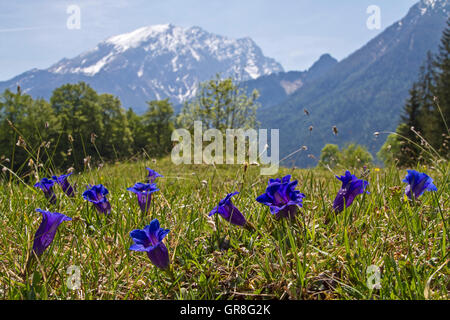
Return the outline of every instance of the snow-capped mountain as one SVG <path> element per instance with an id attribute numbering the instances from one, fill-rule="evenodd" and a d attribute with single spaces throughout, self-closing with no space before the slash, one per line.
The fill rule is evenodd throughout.
<path id="1" fill-rule="evenodd" d="M 83 81 L 88 82 L 96 91 L 111 93 L 119 96 L 124 106 L 133 108 L 138 111 L 142 111 L 147 100 L 170 98 L 176 104 L 191 98 L 195 95 L 199 82 L 211 79 L 218 73 L 223 77 L 232 77 L 239 81 L 255 79 L 261 76 L 283 71 L 282 66 L 273 59 L 265 57 L 260 49 L 250 38 L 232 39 L 207 32 L 199 27 L 183 28 L 169 24 L 144 27 L 131 32 L 111 37 L 100 43 L 93 49 L 71 59 L 63 59 L 46 70 L 30 70 L 8 81 L 0 82 L 0 90 L 14 88 L 19 84 L 23 91 L 37 97 L 49 98 L 53 89 L 65 83 Z"/>

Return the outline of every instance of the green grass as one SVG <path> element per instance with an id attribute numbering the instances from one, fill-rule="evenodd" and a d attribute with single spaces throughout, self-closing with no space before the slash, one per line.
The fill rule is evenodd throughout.
<path id="1" fill-rule="evenodd" d="M 396 169 L 372 170 L 368 177 L 370 194 L 362 195 L 344 212 L 336 215 L 332 210 L 332 202 L 341 185 L 332 172 L 317 170 L 281 169 L 277 177 L 290 174 L 300 182 L 297 189 L 307 195 L 297 221 L 275 220 L 267 207 L 254 200 L 265 191 L 269 177 L 259 175 L 260 168 L 251 166 L 245 171 L 243 166 L 174 166 L 167 158 L 156 162 L 121 163 L 72 175 L 69 180 L 78 184 L 78 192 L 75 198 L 67 198 L 56 185 L 57 205 L 49 205 L 41 191 L 19 181 L 0 183 L 0 299 L 321 299 L 449 299 L 449 261 L 449 167 L 442 172 L 420 168 L 434 178 L 438 192 L 427 192 L 416 202 L 405 201 L 403 195 L 405 171 Z M 163 227 L 171 230 L 165 240 L 171 259 L 171 272 L 163 272 L 152 265 L 145 253 L 127 250 L 132 243 L 129 232 L 137 228 L 141 229 L 156 217 Z M 64 213 L 74 219 L 60 225 L 54 241 L 37 262 L 25 269 L 31 253 L 34 234 L 42 220 L 37 208 Z M 209 219 L 207 214 L 228 192 L 240 191 L 233 201 L 255 228 L 254 232 L 231 225 L 218 216 Z M 149 214 L 140 213 L 135 195 L 125 189 L 146 178 L 146 165 L 166 176 L 157 180 L 160 191 L 154 194 Z M 103 184 L 108 188 L 112 211 L 110 216 L 99 215 L 80 195 L 87 184 Z M 376 264 L 381 270 L 381 289 L 369 290 L 367 268 Z M 81 289 L 68 289 L 68 268 L 73 265 L 80 267 Z M 340 169 L 334 174 L 344 174 Z M 362 172 L 352 172 L 360 177 Z"/>

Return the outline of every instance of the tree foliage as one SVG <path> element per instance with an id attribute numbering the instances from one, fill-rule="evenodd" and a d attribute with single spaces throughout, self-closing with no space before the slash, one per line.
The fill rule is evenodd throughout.
<path id="1" fill-rule="evenodd" d="M 148 102 L 148 108 L 146 113 L 142 117 L 143 134 L 145 141 L 147 141 L 146 147 L 152 154 L 160 156 L 169 153 L 171 149 L 171 135 L 174 128 L 174 111 L 172 106 L 168 99 Z"/>
<path id="2" fill-rule="evenodd" d="M 319 166 L 323 167 L 327 167 L 334 168 L 338 166 L 349 168 L 359 168 L 365 166 L 371 165 L 373 161 L 373 157 L 367 149 L 366 147 L 360 145 L 354 144 L 350 144 L 341 150 L 340 151 L 338 146 L 333 144 L 328 144 L 322 149 L 320 157 Z"/>
<path id="3" fill-rule="evenodd" d="M 330 168 L 334 168 L 338 164 L 340 151 L 338 145 L 332 144 L 326 144 L 322 150 L 320 155 L 319 166 L 325 166 L 323 167 L 329 166 Z"/>
<path id="4" fill-rule="evenodd" d="M 399 161 L 396 157 L 399 153 L 401 148 L 400 143 L 396 134 L 391 134 L 387 137 L 386 141 L 381 148 L 377 155 L 378 158 L 381 159 L 386 167 L 394 165 L 396 165 Z"/>
<path id="5" fill-rule="evenodd" d="M 238 87 L 231 78 L 221 80 L 218 74 L 215 79 L 205 82 L 200 85 L 199 91 L 194 100 L 185 104 L 177 121 L 179 126 L 185 128 L 192 128 L 194 121 L 201 121 L 203 125 L 207 129 L 214 128 L 225 132 L 226 129 L 235 128 L 240 128 L 245 129 L 257 127 L 256 115 L 256 111 L 259 106 L 256 101 L 258 97 L 258 92 L 254 91 L 250 98 L 245 94 L 245 90 Z"/>
<path id="6" fill-rule="evenodd" d="M 0 97 L 0 150 L 1 164 L 15 171 L 21 169 L 26 172 L 27 165 L 43 164 L 54 169 L 80 168 L 90 162 L 111 161 L 123 159 L 139 153 L 157 157 L 169 153 L 171 148 L 170 133 L 174 129 L 173 108 L 168 100 L 147 102 L 149 106 L 145 115 L 137 115 L 132 110 L 126 111 L 117 97 L 109 94 L 99 94 L 85 82 L 74 84 L 66 84 L 54 90 L 49 102 L 42 99 L 34 100 L 31 96 L 22 93 L 19 87 L 16 94 L 7 89 Z"/>
<path id="7" fill-rule="evenodd" d="M 396 139 L 400 145 L 400 149 L 394 150 L 394 157 L 398 159 L 398 165 L 403 166 L 413 166 L 418 162 L 428 162 L 438 159 L 449 159 L 450 155 L 450 150 L 449 146 L 450 138 L 449 124 L 450 118 L 450 21 L 449 19 L 447 27 L 443 34 L 438 54 L 435 56 L 429 53 L 424 65 L 421 69 L 418 81 L 413 86 L 410 91 L 410 96 L 404 108 L 404 113 L 396 132 L 398 135 Z"/>

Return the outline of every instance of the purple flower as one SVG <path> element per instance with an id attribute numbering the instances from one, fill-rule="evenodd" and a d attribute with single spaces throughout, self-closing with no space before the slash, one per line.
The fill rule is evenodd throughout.
<path id="1" fill-rule="evenodd" d="M 54 238 L 58 227 L 63 221 L 69 221 L 73 220 L 69 217 L 57 212 L 50 212 L 39 209 L 36 209 L 36 211 L 41 213 L 43 218 L 41 223 L 35 235 L 33 246 L 33 250 L 37 256 L 41 256 L 48 246 L 50 245 Z"/>
<path id="2" fill-rule="evenodd" d="M 437 187 L 433 183 L 433 179 L 426 174 L 418 172 L 414 170 L 407 170 L 407 174 L 403 182 L 408 183 L 408 186 L 406 186 L 405 193 L 410 200 L 413 194 L 416 199 L 420 196 L 426 191 L 437 191 Z"/>
<path id="3" fill-rule="evenodd" d="M 333 208 L 336 212 L 340 212 L 344 210 L 344 202 L 346 207 L 350 206 L 354 200 L 356 196 L 365 192 L 369 194 L 369 192 L 365 190 L 368 185 L 367 181 L 359 179 L 354 175 L 352 175 L 348 169 L 343 177 L 336 176 L 336 178 L 342 181 L 342 185 L 335 199 L 333 204 Z"/>
<path id="4" fill-rule="evenodd" d="M 87 187 L 91 189 L 87 189 L 83 194 L 83 198 L 88 201 L 92 202 L 98 211 L 98 212 L 108 214 L 111 212 L 111 206 L 109 202 L 106 197 L 106 194 L 108 194 L 108 190 L 101 184 L 99 185 L 89 186 Z"/>
<path id="5" fill-rule="evenodd" d="M 240 226 L 246 226 L 247 222 L 245 218 L 241 212 L 235 207 L 231 200 L 233 196 L 240 192 L 235 192 L 229 194 L 223 199 L 219 203 L 219 205 L 213 208 L 209 215 L 211 216 L 217 213 L 223 217 L 226 220 L 232 224 Z"/>
<path id="6" fill-rule="evenodd" d="M 147 255 L 154 265 L 162 269 L 166 269 L 169 265 L 169 259 L 168 250 L 162 241 L 167 234 L 168 234 L 170 230 L 160 228 L 160 224 L 157 218 L 151 221 L 150 225 L 145 226 L 143 230 L 137 229 L 130 232 L 130 236 L 136 244 L 131 245 L 129 249 L 133 251 L 147 252 Z"/>
<path id="7" fill-rule="evenodd" d="M 67 177 L 68 178 L 73 173 L 69 173 L 69 174 L 58 176 L 53 176 L 52 179 L 61 186 L 62 190 L 66 193 L 66 195 L 70 197 L 74 197 L 74 189 L 68 181 Z"/>
<path id="8" fill-rule="evenodd" d="M 149 168 L 145 168 L 149 171 L 148 177 L 147 175 L 148 183 L 153 183 L 156 179 L 156 178 L 160 177 L 164 177 L 162 175 L 155 171 Z"/>
<path id="9" fill-rule="evenodd" d="M 265 193 L 257 197 L 256 201 L 261 203 L 270 207 L 270 212 L 275 215 L 276 219 L 285 218 L 289 218 L 294 219 L 297 212 L 298 206 L 302 207 L 302 202 L 305 195 L 299 191 L 295 189 L 298 183 L 298 180 L 290 181 L 292 175 L 288 175 L 280 179 L 270 179 Z"/>
<path id="10" fill-rule="evenodd" d="M 45 196 L 49 201 L 50 203 L 55 204 L 56 202 L 56 196 L 53 190 L 54 182 L 53 180 L 46 178 L 42 178 L 41 180 L 34 185 L 34 187 L 38 187 L 44 192 Z"/>
<path id="11" fill-rule="evenodd" d="M 151 184 L 137 183 L 132 187 L 126 189 L 136 194 L 137 196 L 139 205 L 141 209 L 142 213 L 147 213 L 150 206 L 151 200 L 151 196 L 153 192 L 159 191 L 155 183 Z"/>

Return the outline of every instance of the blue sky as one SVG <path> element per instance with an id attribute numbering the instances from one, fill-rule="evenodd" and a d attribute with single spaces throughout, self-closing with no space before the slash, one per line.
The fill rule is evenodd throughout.
<path id="1" fill-rule="evenodd" d="M 33 68 L 46 68 L 65 57 L 70 58 L 95 47 L 97 43 L 113 35 L 128 32 L 143 26 L 157 24 L 171 23 L 182 27 L 199 26 L 208 31 L 232 38 L 251 37 L 262 49 L 265 55 L 275 58 L 287 70 L 306 70 L 322 53 L 329 53 L 339 60 L 349 55 L 394 22 L 402 18 L 418 0 L 232 0 L 113 0 L 22 0 L 16 1 L 0 0 L 0 81 L 9 79 L 16 75 Z M 369 5 L 378 5 L 381 10 L 381 30 L 369 30 L 365 24 L 369 16 L 366 11 Z M 66 12 L 68 5 L 78 5 L 81 11 L 81 28 L 77 30 L 70 30 L 65 26 L 69 16 Z"/>

